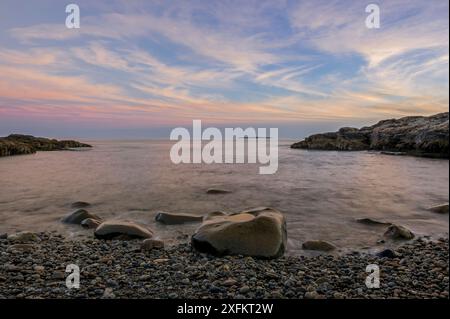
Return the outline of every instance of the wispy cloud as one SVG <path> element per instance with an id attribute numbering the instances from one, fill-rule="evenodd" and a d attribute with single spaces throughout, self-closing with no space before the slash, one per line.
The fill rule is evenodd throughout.
<path id="1" fill-rule="evenodd" d="M 365 3 L 358 1 L 202 1 L 116 1 L 106 2 L 81 1 L 82 27 L 75 30 L 66 29 L 63 21 L 55 23 L 53 18 L 39 20 L 35 17 L 32 24 L 26 24 L 27 17 L 17 17 L 17 23 L 2 31 L 0 55 L 0 113 L 3 119 L 20 113 L 42 117 L 73 117 L 76 113 L 79 119 L 109 119 L 115 122 L 125 118 L 129 123 L 174 124 L 196 118 L 207 119 L 212 122 L 259 121 L 267 123 L 311 120 L 374 119 L 412 114 L 427 114 L 448 109 L 448 1 L 381 1 L 381 29 L 365 28 Z M 54 12 L 55 16 L 60 20 L 61 12 Z"/>

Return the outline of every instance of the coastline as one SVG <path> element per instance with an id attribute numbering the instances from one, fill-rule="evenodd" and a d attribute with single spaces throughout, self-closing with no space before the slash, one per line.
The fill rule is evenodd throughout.
<path id="1" fill-rule="evenodd" d="M 0 239 L 0 298 L 139 298 L 238 298 L 271 298 L 312 299 L 335 298 L 449 298 L 448 257 L 449 251 L 448 238 L 442 238 L 436 241 L 428 241 L 422 238 L 407 242 L 393 251 L 393 255 L 382 257 L 354 252 L 341 256 L 322 254 L 315 257 L 285 256 L 272 260 L 265 260 L 238 256 L 216 257 L 194 251 L 188 243 L 160 249 L 142 250 L 138 239 L 128 241 L 91 239 L 70 241 L 56 233 L 37 233 L 38 239 L 31 244 L 16 244 L 7 239 Z M 74 263 L 80 266 L 80 289 L 68 289 L 65 284 L 65 266 Z M 367 276 L 366 267 L 371 263 L 380 267 L 380 289 L 368 289 L 364 283 Z"/>

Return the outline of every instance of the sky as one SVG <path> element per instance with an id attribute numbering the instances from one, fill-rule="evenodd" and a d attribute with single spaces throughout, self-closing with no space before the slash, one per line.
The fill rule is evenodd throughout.
<path id="1" fill-rule="evenodd" d="M 297 0 L 198 0 L 72 1 L 80 7 L 80 29 L 68 29 L 65 24 L 67 14 L 64 7 L 71 2 L 56 0 L 0 0 L 0 137 L 15 132 L 54 137 L 131 138 L 168 137 L 173 127 L 191 127 L 193 119 L 200 119 L 205 127 L 278 127 L 280 137 L 300 138 L 312 133 L 335 130 L 342 126 L 364 126 L 383 119 L 414 115 L 429 115 L 449 110 L 449 4 L 447 0 L 377 1 L 380 11 L 380 28 L 367 28 L 365 22 L 368 15 L 364 10 L 371 1 Z"/>

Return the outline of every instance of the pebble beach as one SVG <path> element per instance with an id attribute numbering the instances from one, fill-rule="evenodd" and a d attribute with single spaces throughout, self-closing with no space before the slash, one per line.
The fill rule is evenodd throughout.
<path id="1" fill-rule="evenodd" d="M 101 240 L 97 239 L 69 240 L 56 233 L 36 233 L 33 242 L 24 244 L 16 243 L 6 238 L 0 239 L 0 298 L 25 298 L 29 299 L 52 298 L 70 299 L 75 298 L 204 298 L 255 299 L 287 298 L 291 299 L 394 298 L 449 298 L 449 253 L 448 238 L 431 241 L 420 238 L 407 242 L 384 257 L 355 251 L 341 256 L 336 256 L 324 253 L 314 257 L 294 256 L 284 256 L 277 259 L 261 259 L 239 256 L 216 257 L 195 251 L 188 242 L 169 247 L 147 250 L 141 249 L 141 240 Z M 74 263 L 80 268 L 80 288 L 66 288 L 66 266 Z M 365 268 L 370 264 L 378 265 L 380 270 L 380 288 L 367 288 L 365 282 L 368 275 Z"/>

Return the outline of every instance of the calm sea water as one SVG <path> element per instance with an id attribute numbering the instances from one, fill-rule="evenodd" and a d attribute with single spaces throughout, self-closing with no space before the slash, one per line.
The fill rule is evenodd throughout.
<path id="1" fill-rule="evenodd" d="M 381 248 L 376 243 L 382 236 L 384 228 L 358 224 L 354 219 L 366 217 L 397 223 L 408 227 L 416 233 L 433 237 L 448 236 L 449 216 L 428 212 L 426 207 L 449 201 L 449 160 L 442 160 L 391 156 L 368 152 L 336 152 L 293 150 L 288 147 L 293 141 L 281 141 L 279 147 L 279 169 L 275 175 L 258 175 L 259 164 L 172 164 L 169 154 L 172 141 L 153 140 L 149 141 L 88 141 L 94 146 L 91 150 L 51 152 L 39 152 L 33 155 L 0 158 L 0 232 L 11 232 L 19 230 L 46 231 L 58 231 L 73 237 L 92 236 L 92 231 L 60 224 L 60 218 L 71 211 L 70 204 L 75 201 L 87 201 L 94 205 L 88 210 L 106 219 L 115 218 L 132 220 L 149 225 L 156 233 L 169 244 L 185 241 L 198 225 L 164 226 L 155 224 L 154 217 L 158 210 L 202 215 L 217 210 L 234 212 L 256 206 L 272 206 L 286 214 L 288 231 L 288 253 L 302 255 L 301 242 L 319 239 L 332 242 L 343 251 Z M 230 195 L 209 195 L 204 192 L 212 186 L 232 190 Z"/>

